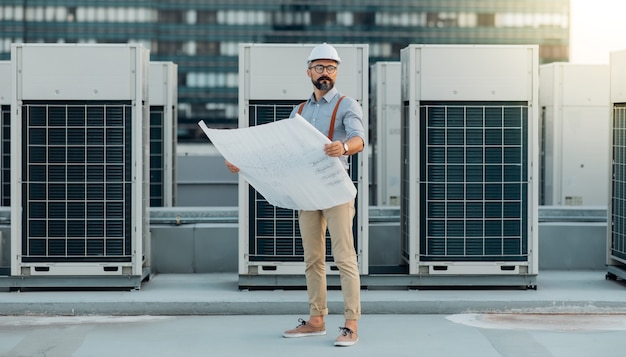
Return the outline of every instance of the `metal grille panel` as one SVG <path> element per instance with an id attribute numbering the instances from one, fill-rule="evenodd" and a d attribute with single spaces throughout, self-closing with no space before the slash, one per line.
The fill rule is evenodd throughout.
<path id="1" fill-rule="evenodd" d="M 420 107 L 419 157 L 420 197 L 420 259 L 424 261 L 457 261 L 526 260 L 528 252 L 528 107 L 523 103 L 434 103 L 423 103 Z"/>
<path id="2" fill-rule="evenodd" d="M 150 109 L 150 193 L 150 207 L 165 207 L 165 170 L 165 108 L 162 106 L 151 106 Z"/>
<path id="3" fill-rule="evenodd" d="M 126 101 L 116 102 L 55 102 L 51 103 L 25 102 L 22 107 L 23 156 L 22 175 L 22 199 L 25 209 L 23 214 L 22 247 L 23 261 L 30 262 L 105 261 L 130 261 L 132 252 L 131 238 L 132 142 L 132 105 Z"/>
<path id="4" fill-rule="evenodd" d="M 0 105 L 0 161 L 0 174 L 1 178 L 0 187 L 0 206 L 10 207 L 11 194 L 10 189 L 10 168 L 11 164 L 10 147 L 10 105 Z"/>
<path id="5" fill-rule="evenodd" d="M 612 129 L 613 133 L 612 150 L 612 175 L 611 216 L 611 235 L 610 254 L 615 257 L 622 259 L 626 259 L 626 103 L 614 104 L 613 111 L 613 122 Z"/>
<path id="6" fill-rule="evenodd" d="M 251 186 L 249 186 L 249 225 L 250 229 L 249 238 L 249 261 L 280 261 L 284 262 L 303 261 L 303 255 L 302 240 L 298 224 L 298 216 L 297 211 L 276 207 L 268 203 L 266 199 Z M 288 118 L 294 106 L 298 105 L 302 101 L 250 101 L 249 108 L 249 127 L 265 124 L 286 118 Z M 326 231 L 326 261 L 332 261 L 330 234 Z M 356 241 L 358 222 L 358 215 L 355 215 L 353 226 L 353 234 L 355 241 L 355 249 L 358 245 Z M 354 183 L 358 177 L 355 166 L 350 163 L 349 173 Z M 355 199 L 355 208 L 358 203 Z"/>
<path id="7" fill-rule="evenodd" d="M 400 212 L 401 216 L 400 223 L 400 231 L 402 246 L 402 256 L 406 261 L 410 261 L 411 252 L 410 243 L 411 237 L 409 223 L 411 222 L 410 217 L 410 205 L 411 195 L 407 194 L 410 190 L 411 187 L 408 169 L 407 165 L 402 164 L 401 167 L 401 189 Z M 411 162 L 411 151 L 409 148 L 410 138 L 409 129 L 412 118 L 409 114 L 409 109 L 410 107 L 408 102 L 404 102 L 402 107 L 401 126 L 401 158 L 406 162 Z"/>

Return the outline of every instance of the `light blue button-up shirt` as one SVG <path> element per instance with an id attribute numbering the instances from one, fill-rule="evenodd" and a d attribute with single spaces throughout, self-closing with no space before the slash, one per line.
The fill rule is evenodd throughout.
<path id="1" fill-rule="evenodd" d="M 360 104 L 352 98 L 346 96 L 340 103 L 336 116 L 332 141 L 338 140 L 344 142 L 353 137 L 360 137 L 365 144 L 365 130 L 363 122 L 363 112 Z M 302 111 L 301 116 L 327 137 L 328 135 L 332 114 L 337 102 L 342 95 L 334 88 L 329 91 L 317 102 L 313 93 L 307 101 Z M 341 156 L 340 159 L 346 168 L 348 168 L 347 156 Z M 298 113 L 299 105 L 297 105 L 290 114 L 291 119 Z"/>

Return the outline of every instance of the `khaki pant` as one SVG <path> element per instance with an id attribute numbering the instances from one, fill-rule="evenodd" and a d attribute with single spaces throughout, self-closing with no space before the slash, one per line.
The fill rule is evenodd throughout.
<path id="1" fill-rule="evenodd" d="M 347 203 L 323 210 L 299 212 L 299 222 L 304 251 L 304 258 L 306 266 L 305 272 L 310 312 L 310 316 L 322 316 L 328 314 L 327 301 L 327 290 L 325 260 L 326 249 L 325 244 L 325 235 L 327 226 L 331 237 L 332 251 L 335 263 L 339 269 L 341 286 L 344 300 L 344 313 L 345 319 L 358 319 L 361 313 L 360 304 L 360 278 L 357 261 L 352 230 L 352 224 L 355 213 L 354 200 Z"/>

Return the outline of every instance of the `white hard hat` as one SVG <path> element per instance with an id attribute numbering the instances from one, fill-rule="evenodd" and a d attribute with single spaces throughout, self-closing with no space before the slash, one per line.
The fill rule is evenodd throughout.
<path id="1" fill-rule="evenodd" d="M 307 60 L 307 63 L 317 60 L 322 59 L 328 59 L 336 61 L 339 64 L 341 60 L 336 50 L 333 46 L 326 44 L 328 43 L 323 43 L 313 48 Z"/>

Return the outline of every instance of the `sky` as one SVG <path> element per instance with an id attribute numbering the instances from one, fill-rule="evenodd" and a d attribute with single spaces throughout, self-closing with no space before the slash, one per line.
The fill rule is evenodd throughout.
<path id="1" fill-rule="evenodd" d="M 626 0 L 571 0 L 570 37 L 570 62 L 581 64 L 609 64 L 609 53 L 613 51 L 626 50 L 626 22 L 624 18 L 626 11 Z"/>

